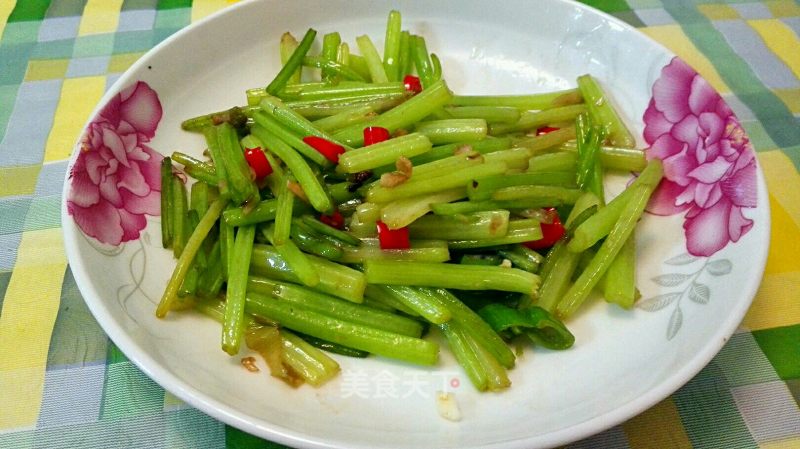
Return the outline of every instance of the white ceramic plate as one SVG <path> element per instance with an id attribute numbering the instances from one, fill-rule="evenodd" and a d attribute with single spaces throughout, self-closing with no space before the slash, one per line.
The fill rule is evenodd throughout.
<path id="1" fill-rule="evenodd" d="M 109 336 L 145 373 L 186 402 L 225 422 L 262 437 L 295 446 L 366 448 L 401 447 L 485 447 L 528 448 L 558 445 L 594 434 L 638 414 L 679 388 L 708 363 L 734 331 L 748 307 L 760 281 L 768 246 L 769 218 L 767 191 L 746 136 L 721 98 L 700 77 L 668 51 L 619 21 L 579 4 L 558 0 L 537 2 L 425 1 L 247 1 L 179 32 L 140 59 L 107 93 L 76 148 L 65 190 L 63 225 L 70 264 L 87 303 Z M 438 367 L 427 369 L 376 358 L 362 360 L 339 357 L 344 373 L 325 387 L 292 389 L 264 374 L 252 375 L 219 349 L 219 325 L 198 315 L 174 313 L 164 320 L 154 318 L 154 307 L 174 265 L 170 252 L 161 249 L 156 184 L 158 155 L 180 149 L 199 155 L 203 139 L 179 130 L 179 122 L 185 118 L 245 103 L 244 89 L 267 84 L 278 68 L 277 41 L 285 30 L 301 36 L 309 26 L 323 32 L 338 31 L 351 44 L 356 36 L 368 32 L 381 49 L 386 16 L 391 8 L 401 9 L 405 27 L 426 37 L 429 49 L 441 56 L 446 80 L 455 92 L 469 94 L 537 92 L 571 87 L 578 75 L 590 72 L 604 83 L 642 147 L 652 145 L 649 155 L 664 158 L 670 189 L 664 189 L 658 210 L 663 216 L 648 214 L 640 224 L 638 282 L 643 297 L 634 311 L 623 311 L 596 300 L 568 323 L 576 337 L 575 348 L 565 352 L 528 351 L 511 373 L 512 388 L 500 394 L 477 394 L 445 348 Z M 454 391 L 464 419 L 451 423 L 439 417 L 433 396 L 437 390 Z M 609 194 L 619 193 L 626 181 L 623 176 L 608 185 Z"/>

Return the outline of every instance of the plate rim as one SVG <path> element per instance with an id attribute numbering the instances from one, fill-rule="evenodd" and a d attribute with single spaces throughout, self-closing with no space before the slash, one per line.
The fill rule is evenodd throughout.
<path id="1" fill-rule="evenodd" d="M 86 304 L 105 333 L 136 367 L 161 387 L 202 412 L 222 422 L 271 441 L 291 446 L 298 445 L 311 448 L 371 448 L 367 443 L 326 440 L 249 415 L 210 397 L 201 390 L 189 385 L 175 374 L 163 367 L 117 325 L 108 308 L 103 303 L 86 268 L 80 260 L 76 225 L 67 211 L 67 193 L 70 188 L 70 175 L 77 158 L 80 142 L 89 124 L 109 100 L 129 84 L 132 74 L 144 68 L 151 57 L 176 40 L 209 22 L 255 3 L 266 3 L 275 0 L 246 0 L 226 7 L 198 21 L 185 26 L 150 49 L 133 64 L 110 86 L 92 111 L 86 124 L 82 127 L 69 158 L 63 184 L 61 207 L 62 232 L 68 264 Z M 478 448 L 509 448 L 552 447 L 570 443 L 599 433 L 615 426 L 645 411 L 671 395 L 698 374 L 716 355 L 733 335 L 751 306 L 764 275 L 771 237 L 771 213 L 766 182 L 761 164 L 756 157 L 757 171 L 757 191 L 765 197 L 755 209 L 763 209 L 762 225 L 766 243 L 755 257 L 752 265 L 759 274 L 752 277 L 745 289 L 747 299 L 737 303 L 706 344 L 679 369 L 646 393 L 608 412 L 561 429 L 538 435 L 489 443 Z M 580 9 L 636 34 L 669 55 L 679 58 L 674 52 L 635 27 L 610 14 L 575 0 L 548 0 Z"/>

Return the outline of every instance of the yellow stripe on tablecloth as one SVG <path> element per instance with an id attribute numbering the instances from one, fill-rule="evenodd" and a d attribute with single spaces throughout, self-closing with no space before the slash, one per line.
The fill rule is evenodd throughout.
<path id="1" fill-rule="evenodd" d="M 639 28 L 638 29 L 668 48 L 691 66 L 712 85 L 716 91 L 722 94 L 730 93 L 730 89 L 722 79 L 717 71 L 707 58 L 702 54 L 685 34 L 679 25 L 664 25 Z"/>
<path id="2" fill-rule="evenodd" d="M 679 413 L 671 397 L 662 401 L 646 411 L 623 424 L 623 429 L 626 435 L 631 449 L 658 449 L 662 448 L 685 449 L 691 449 L 692 445 L 684 430 Z"/>
<path id="3" fill-rule="evenodd" d="M 19 195 L 29 195 L 35 192 L 38 176 L 42 166 L 38 164 L 37 165 L 0 168 L 0 179 L 4 180 L 0 184 L 0 197 L 14 196 Z"/>
<path id="4" fill-rule="evenodd" d="M 764 2 L 774 17 L 789 17 L 800 16 L 800 6 L 793 0 L 768 0 Z"/>
<path id="5" fill-rule="evenodd" d="M 93 77 L 73 78 L 65 79 L 62 86 L 61 92 L 52 127 L 46 143 L 44 161 L 49 162 L 63 160 L 68 158 L 83 126 L 88 119 L 92 111 L 104 93 L 106 81 L 104 76 L 95 76 Z"/>
<path id="6" fill-rule="evenodd" d="M 62 283 L 67 263 L 64 251 L 61 229 L 48 229 L 23 233 L 18 250 L 18 257 L 7 288 L 0 317 L 0 397 L 2 401 L 2 412 L 0 416 L 0 430 L 24 428 L 30 428 L 36 424 L 41 404 L 50 339 L 59 308 Z"/>
<path id="7" fill-rule="evenodd" d="M 724 4 L 701 4 L 697 5 L 697 9 L 710 20 L 718 20 L 739 19 L 740 15 L 732 6 Z"/>
<path id="8" fill-rule="evenodd" d="M 766 270 L 759 290 L 752 305 L 742 323 L 743 327 L 754 330 L 797 324 L 800 320 L 800 307 L 797 307 L 796 288 L 800 283 L 800 264 L 797 259 L 797 255 L 800 251 L 800 242 L 797 237 L 800 233 L 800 177 L 791 160 L 780 149 L 758 153 L 758 159 L 765 176 L 770 196 L 771 216 L 771 241 Z"/>
<path id="9" fill-rule="evenodd" d="M 796 114 L 800 114 L 800 88 L 796 88 L 792 89 L 778 89 L 772 90 L 784 103 L 789 109 L 791 113 Z"/>
<path id="10" fill-rule="evenodd" d="M 8 18 L 16 5 L 16 0 L 0 0 L 0 36 L 2 36 L 4 31 L 5 26 L 7 22 Z"/>
<path id="11" fill-rule="evenodd" d="M 800 437 L 793 437 L 793 438 L 775 441 L 763 442 L 759 443 L 759 449 L 795 449 L 800 448 Z"/>
<path id="12" fill-rule="evenodd" d="M 120 11 L 122 6 L 123 0 L 88 0 L 84 8 L 78 32 L 79 37 L 93 34 L 114 33 L 118 27 Z"/>
<path id="13" fill-rule="evenodd" d="M 755 297 L 752 305 L 748 311 L 742 323 L 744 327 L 751 331 L 793 325 L 800 323 L 800 308 L 797 301 L 797 287 L 800 283 L 800 272 L 788 272 L 784 273 L 765 274 L 760 287 Z"/>
<path id="14" fill-rule="evenodd" d="M 797 237 L 800 236 L 800 228 L 792 219 L 780 203 L 770 193 L 771 225 L 770 247 L 765 271 L 765 275 L 790 272 L 800 272 L 800 260 L 797 256 L 800 251 L 800 242 Z"/>
<path id="15" fill-rule="evenodd" d="M 195 0 L 192 2 L 191 17 L 191 22 L 195 22 L 204 18 L 222 9 L 230 4 L 235 3 L 237 0 Z"/>
<path id="16" fill-rule="evenodd" d="M 784 209 L 795 223 L 796 225 L 800 226 L 800 175 L 795 168 L 793 163 L 783 151 L 780 150 L 761 151 L 757 155 L 758 160 L 764 173 L 769 192 Z"/>
<path id="17" fill-rule="evenodd" d="M 759 20 L 748 20 L 747 23 L 761 36 L 768 48 L 780 58 L 792 71 L 796 77 L 800 78 L 800 40 L 788 26 L 778 19 L 763 19 Z"/>

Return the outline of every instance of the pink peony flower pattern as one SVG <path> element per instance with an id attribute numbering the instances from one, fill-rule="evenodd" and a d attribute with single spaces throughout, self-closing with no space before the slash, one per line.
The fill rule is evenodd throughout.
<path id="1" fill-rule="evenodd" d="M 138 239 L 146 224 L 146 215 L 156 216 L 160 214 L 160 163 L 163 157 L 147 145 L 154 135 L 163 113 L 161 104 L 155 91 L 141 81 L 116 94 L 89 125 L 81 142 L 80 152 L 70 172 L 71 183 L 67 200 L 67 209 L 83 232 L 103 243 L 116 246 L 124 242 Z"/>
<path id="2" fill-rule="evenodd" d="M 736 242 L 753 227 L 753 221 L 744 216 L 743 209 L 756 207 L 757 200 L 755 155 L 748 138 L 734 114 L 718 93 L 695 71 L 677 57 L 662 69 L 661 77 L 653 84 L 653 95 L 644 114 L 644 137 L 649 146 L 646 152 L 648 159 L 662 159 L 664 166 L 664 179 L 648 205 L 648 212 L 659 215 L 672 215 L 685 212 L 684 231 L 688 253 L 697 256 L 711 256 L 731 242 Z"/>

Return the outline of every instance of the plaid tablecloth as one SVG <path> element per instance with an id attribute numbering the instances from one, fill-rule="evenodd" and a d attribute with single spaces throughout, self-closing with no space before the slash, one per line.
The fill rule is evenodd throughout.
<path id="1" fill-rule="evenodd" d="M 177 30 L 231 3 L 223 0 L 0 0 L 0 291 L 0 448 L 56 448 L 141 447 L 244 448 L 277 446 L 231 428 L 182 403 L 141 373 L 106 337 L 85 306 L 65 258 L 60 227 L 59 205 L 68 155 L 83 123 L 107 87 L 142 54 Z M 740 117 L 755 146 L 769 186 L 772 215 L 772 242 L 763 283 L 740 329 L 714 360 L 683 388 L 648 411 L 613 429 L 569 446 L 573 448 L 800 448 L 800 175 L 800 3 L 792 0 L 739 1 L 637 0 L 599 0 L 588 2 L 626 21 L 662 43 L 695 67 L 724 97 Z"/>

